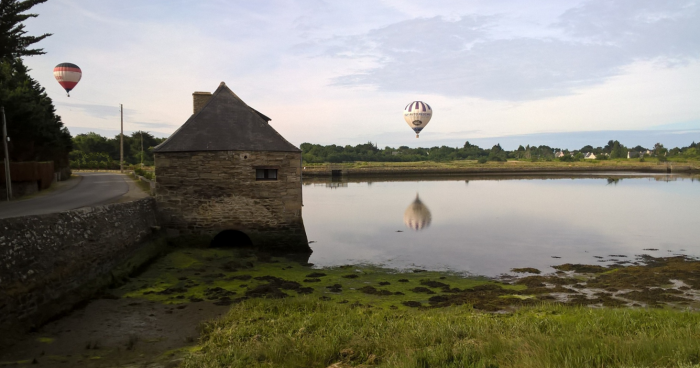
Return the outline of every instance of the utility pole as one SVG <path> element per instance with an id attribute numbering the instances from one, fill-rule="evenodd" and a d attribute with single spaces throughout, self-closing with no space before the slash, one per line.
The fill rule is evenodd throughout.
<path id="1" fill-rule="evenodd" d="M 140 131 L 141 135 L 141 168 L 143 168 L 143 159 L 144 155 L 143 146 L 143 131 Z"/>
<path id="2" fill-rule="evenodd" d="M 2 124 L 3 122 L 2 131 L 2 135 L 4 150 L 4 154 L 5 158 L 4 162 L 5 166 L 5 176 L 7 196 L 7 201 L 10 201 L 12 197 L 11 178 L 10 167 L 10 163 L 7 142 L 8 142 L 5 113 L 4 106 L 0 106 L 0 111 L 2 115 Z"/>
<path id="3" fill-rule="evenodd" d="M 120 104 L 121 125 L 120 144 L 120 172 L 123 173 L 123 104 Z"/>

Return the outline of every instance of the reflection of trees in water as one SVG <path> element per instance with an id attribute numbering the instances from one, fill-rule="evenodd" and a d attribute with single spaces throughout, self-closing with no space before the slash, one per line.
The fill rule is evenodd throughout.
<path id="1" fill-rule="evenodd" d="M 607 180 L 608 185 L 613 184 L 613 185 L 617 185 L 622 179 L 623 178 L 608 177 Z"/>
<path id="2" fill-rule="evenodd" d="M 419 198 L 419 196 L 417 193 L 415 200 L 409 205 L 404 214 L 404 222 L 407 227 L 414 230 L 419 231 L 429 226 L 431 222 L 432 218 L 431 214 L 428 208 L 422 202 Z"/>
<path id="3" fill-rule="evenodd" d="M 658 176 L 654 177 L 655 181 L 659 181 L 668 182 L 678 181 L 679 178 L 675 176 L 667 175 L 663 176 Z"/>

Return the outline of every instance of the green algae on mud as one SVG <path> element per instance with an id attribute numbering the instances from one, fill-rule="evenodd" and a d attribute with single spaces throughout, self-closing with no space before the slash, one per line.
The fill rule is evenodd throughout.
<path id="1" fill-rule="evenodd" d="M 700 290 L 700 261 L 682 257 L 666 258 L 638 257 L 644 265 L 606 267 L 595 265 L 563 264 L 555 267 L 557 274 L 539 275 L 531 267 L 511 270 L 520 273 L 535 273 L 536 275 L 497 280 L 480 277 L 467 277 L 454 273 L 419 270 L 397 271 L 370 265 L 350 265 L 313 270 L 308 264 L 247 249 L 181 248 L 173 251 L 157 261 L 131 282 L 113 291 L 116 297 L 139 298 L 166 304 L 194 303 L 206 300 L 218 305 L 229 305 L 253 298 L 271 298 L 276 299 L 308 295 L 326 302 L 346 303 L 356 306 L 396 309 L 445 307 L 453 305 L 466 305 L 482 311 L 499 311 L 543 303 L 562 303 L 571 305 L 610 306 L 663 306 L 699 308 L 695 290 Z"/>
<path id="2" fill-rule="evenodd" d="M 268 254 L 255 252 L 249 250 L 185 248 L 175 250 L 152 264 L 146 271 L 134 278 L 133 282 L 112 291 L 116 297 L 139 298 L 167 304 L 180 304 L 208 300 L 224 305 L 235 303 L 255 297 L 281 298 L 302 295 L 311 295 L 329 301 L 396 309 L 408 308 L 405 304 L 425 306 L 439 305 L 442 301 L 421 290 L 426 289 L 432 293 L 457 293 L 485 285 L 491 285 L 505 293 L 517 293 L 525 288 L 518 285 L 511 285 L 480 277 L 470 278 L 443 272 L 399 272 L 368 265 L 334 267 L 316 271 L 307 265 L 280 257 L 273 257 Z M 506 304 L 494 295 L 498 305 Z"/>

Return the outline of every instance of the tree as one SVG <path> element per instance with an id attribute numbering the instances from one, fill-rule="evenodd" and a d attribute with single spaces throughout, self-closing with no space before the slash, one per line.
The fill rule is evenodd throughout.
<path id="1" fill-rule="evenodd" d="M 507 161 L 506 154 L 506 153 L 499 144 L 493 146 L 489 153 L 488 160 L 493 161 L 503 161 L 503 162 Z"/>
<path id="2" fill-rule="evenodd" d="M 11 161 L 54 161 L 57 169 L 67 166 L 68 160 L 68 153 L 72 148 L 71 136 L 68 130 L 64 127 L 60 117 L 56 115 L 52 101 L 41 86 L 27 74 L 28 70 L 23 64 L 21 59 L 16 59 L 11 62 L 0 62 L 0 105 L 5 106 L 8 135 L 11 139 L 9 144 Z"/>
<path id="3" fill-rule="evenodd" d="M 0 59 L 11 60 L 25 56 L 40 55 L 46 53 L 41 49 L 29 49 L 28 47 L 38 42 L 51 35 L 47 33 L 39 36 L 27 36 L 23 22 L 28 19 L 39 15 L 24 13 L 36 5 L 48 1 L 46 0 L 0 0 Z"/>
<path id="4" fill-rule="evenodd" d="M 656 157 L 660 157 L 665 156 L 665 155 L 668 150 L 660 143 L 656 143 L 654 146 L 653 150 L 654 154 Z"/>
<path id="5" fill-rule="evenodd" d="M 624 158 L 627 156 L 626 152 L 627 150 L 625 146 L 621 144 L 616 140 L 614 141 L 610 141 L 609 144 L 610 151 L 607 152 L 610 154 L 610 158 L 614 159 L 617 158 Z"/>

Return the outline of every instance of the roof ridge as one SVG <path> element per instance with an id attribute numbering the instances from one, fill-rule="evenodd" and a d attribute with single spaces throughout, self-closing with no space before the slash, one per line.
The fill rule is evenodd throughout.
<path id="1" fill-rule="evenodd" d="M 248 105 L 223 82 L 219 86 L 211 97 L 197 113 L 191 115 L 185 123 L 181 126 L 162 143 L 154 148 L 154 152 L 171 152 L 194 151 L 224 150 L 292 151 L 296 152 L 300 150 L 288 141 L 268 123 L 271 119 Z M 235 99 L 232 100 L 222 95 L 223 91 L 227 91 Z M 210 107 L 217 104 L 216 108 Z"/>

